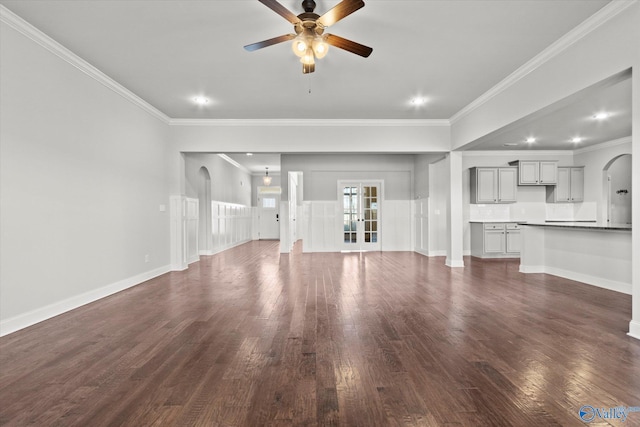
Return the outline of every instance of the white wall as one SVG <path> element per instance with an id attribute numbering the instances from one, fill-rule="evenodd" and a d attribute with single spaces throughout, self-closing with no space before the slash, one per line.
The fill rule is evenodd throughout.
<path id="1" fill-rule="evenodd" d="M 170 128 L 171 140 L 178 144 L 177 149 L 183 152 L 230 152 L 309 153 L 324 152 L 347 153 L 356 151 L 373 153 L 388 152 L 391 144 L 394 152 L 407 153 L 415 153 L 435 151 L 448 152 L 451 144 L 449 124 L 446 120 L 432 121 L 408 120 L 332 120 L 325 121 L 283 120 L 226 121 L 221 120 L 173 120 Z M 354 145 L 352 141 L 367 142 Z"/>
<path id="2" fill-rule="evenodd" d="M 623 138 L 625 139 L 602 144 L 582 150 L 576 150 L 574 161 L 576 165 L 585 166 L 585 183 L 584 187 L 585 191 L 584 197 L 585 202 L 591 202 L 597 204 L 597 219 L 601 221 L 606 220 L 607 199 L 606 198 L 606 184 L 604 170 L 608 163 L 615 158 L 624 154 L 631 154 L 632 148 L 631 138 Z"/>
<path id="3" fill-rule="evenodd" d="M 169 166 L 168 125 L 4 23 L 0 27 L 0 110 L 0 194 L 2 201 L 0 209 L 0 307 L 1 333 L 5 334 L 148 279 L 169 270 L 169 196 L 166 170 Z"/>

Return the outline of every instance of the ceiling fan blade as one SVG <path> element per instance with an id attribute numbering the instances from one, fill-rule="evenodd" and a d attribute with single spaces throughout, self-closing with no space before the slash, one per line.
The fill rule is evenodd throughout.
<path id="1" fill-rule="evenodd" d="M 287 34 L 273 38 L 244 46 L 244 49 L 248 51 L 254 51 L 259 49 L 290 40 L 294 39 L 297 36 L 294 34 Z"/>
<path id="2" fill-rule="evenodd" d="M 332 25 L 361 8 L 365 5 L 364 1 L 360 0 L 343 0 L 343 1 L 317 19 L 316 22 L 320 24 L 325 27 L 328 27 Z"/>
<path id="3" fill-rule="evenodd" d="M 290 11 L 282 5 L 276 0 L 257 0 L 272 10 L 286 19 L 291 23 L 295 25 L 301 21 L 294 13 Z"/>
<path id="4" fill-rule="evenodd" d="M 315 71 L 315 63 L 311 64 L 303 64 L 303 74 L 307 74 L 312 73 Z"/>
<path id="5" fill-rule="evenodd" d="M 373 49 L 369 47 L 363 45 L 341 37 L 331 34 L 327 34 L 326 42 L 331 45 L 342 49 L 366 58 L 372 53 Z"/>

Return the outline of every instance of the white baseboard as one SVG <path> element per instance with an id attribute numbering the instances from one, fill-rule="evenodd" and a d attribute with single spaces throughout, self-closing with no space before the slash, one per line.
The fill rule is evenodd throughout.
<path id="1" fill-rule="evenodd" d="M 428 252 L 428 256 L 433 257 L 443 256 L 447 256 L 447 251 L 445 250 L 432 250 Z"/>
<path id="2" fill-rule="evenodd" d="M 545 272 L 545 268 L 544 266 L 534 265 L 526 265 L 520 264 L 519 271 L 519 272 L 524 273 L 543 273 Z"/>
<path id="3" fill-rule="evenodd" d="M 452 260 L 448 258 L 447 258 L 445 262 L 445 265 L 449 267 L 455 268 L 459 268 L 464 267 L 464 261 L 462 260 Z"/>
<path id="4" fill-rule="evenodd" d="M 631 284 L 607 279 L 595 276 L 575 272 L 548 266 L 524 266 L 520 265 L 520 272 L 527 273 L 544 273 L 584 283 L 590 285 L 630 295 L 632 294 L 632 288 Z"/>
<path id="5" fill-rule="evenodd" d="M 639 339 L 640 339 L 640 321 L 631 320 L 629 326 L 629 330 L 628 335 L 634 338 Z"/>
<path id="6" fill-rule="evenodd" d="M 171 271 L 171 266 L 167 265 L 111 284 L 100 288 L 77 295 L 55 303 L 0 321 L 0 336 L 4 336 L 61 314 L 87 304 L 127 289 Z"/>

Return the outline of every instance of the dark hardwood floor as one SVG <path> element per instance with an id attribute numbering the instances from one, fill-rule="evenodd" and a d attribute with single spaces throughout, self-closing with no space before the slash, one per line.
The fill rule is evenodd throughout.
<path id="1" fill-rule="evenodd" d="M 302 254 L 298 249 L 288 256 L 278 254 L 278 242 L 262 241 L 249 243 L 193 264 L 187 271 L 171 273 L 0 339 L 0 424 L 48 426 L 432 426 L 525 426 L 584 425 L 577 412 L 584 404 L 599 408 L 640 406 L 640 342 L 627 336 L 632 297 L 548 275 L 519 273 L 517 261 L 485 261 L 467 258 L 465 269 L 448 269 L 441 258 L 429 258 L 413 253 Z M 590 425 L 640 426 L 640 412 L 629 414 L 626 421 L 595 418 Z"/>

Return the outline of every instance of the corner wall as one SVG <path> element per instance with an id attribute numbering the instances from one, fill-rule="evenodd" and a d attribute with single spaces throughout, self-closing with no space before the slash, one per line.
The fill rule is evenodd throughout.
<path id="1" fill-rule="evenodd" d="M 167 171 L 169 164 L 168 124 L 128 100 L 3 21 L 0 25 L 0 153 L 0 252 L 0 334 L 6 334 L 134 285 L 169 270 L 169 199 Z"/>

